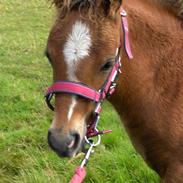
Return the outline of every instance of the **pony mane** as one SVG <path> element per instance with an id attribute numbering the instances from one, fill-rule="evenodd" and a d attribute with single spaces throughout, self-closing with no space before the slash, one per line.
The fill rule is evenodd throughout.
<path id="1" fill-rule="evenodd" d="M 157 2 L 169 9 L 173 11 L 176 15 L 183 19 L 183 0 L 154 0 Z"/>
<path id="2" fill-rule="evenodd" d="M 62 8 L 66 7 L 67 8 L 72 9 L 74 7 L 88 6 L 93 7 L 94 4 L 96 4 L 96 1 L 94 0 L 53 0 L 53 3 L 56 4 L 57 7 Z"/>
<path id="3" fill-rule="evenodd" d="M 101 17 L 102 19 L 102 15 L 106 14 L 106 16 L 108 12 L 106 11 L 108 10 L 110 6 L 110 2 L 105 0 L 52 0 L 52 3 L 58 8 L 60 13 L 63 19 L 67 14 L 70 11 L 75 10 L 79 10 L 80 12 L 84 11 L 83 14 L 83 15 L 87 15 L 92 19 Z M 101 9 L 103 10 L 102 12 Z M 102 6 L 103 8 L 101 8 Z M 100 9 L 100 12 L 99 10 Z"/>
<path id="4" fill-rule="evenodd" d="M 51 0 L 53 4 L 57 5 L 56 6 L 60 11 L 62 17 L 66 17 L 64 16 L 70 11 L 75 9 L 80 11 L 84 9 L 85 10 L 84 14 L 88 14 L 90 18 L 93 17 L 102 17 L 102 15 L 110 13 L 106 11 L 108 11 L 111 3 L 118 0 L 109 0 L 111 1 L 103 0 Z M 183 0 L 151 0 L 149 1 L 153 1 L 171 10 L 179 17 L 183 19 Z M 103 11 L 101 11 L 101 6 L 102 8 Z M 99 10 L 100 8 L 100 12 Z"/>

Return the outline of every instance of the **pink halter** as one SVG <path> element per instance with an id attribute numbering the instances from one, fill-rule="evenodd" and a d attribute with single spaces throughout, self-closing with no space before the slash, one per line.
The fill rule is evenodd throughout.
<path id="1" fill-rule="evenodd" d="M 101 104 L 105 98 L 113 94 L 115 90 L 116 86 L 116 81 L 117 75 L 120 73 L 121 63 L 120 53 L 121 45 L 117 50 L 115 61 L 115 63 L 113 67 L 111 72 L 107 78 L 107 79 L 98 92 L 96 89 L 93 89 L 86 85 L 78 82 L 66 81 L 58 81 L 54 83 L 51 87 L 49 87 L 45 95 L 45 99 L 48 106 L 51 110 L 55 110 L 52 104 L 51 103 L 52 96 L 58 93 L 66 93 L 79 96 L 91 101 L 95 102 L 97 107 L 95 108 L 96 117 L 93 122 L 89 123 L 90 125 L 88 126 L 87 137 L 90 137 L 95 136 L 99 134 L 103 134 L 104 132 L 108 132 L 110 131 L 105 131 L 99 132 L 95 130 L 95 128 L 97 121 L 97 116 L 100 115 L 101 109 Z M 129 35 L 128 22 L 126 17 L 126 13 L 122 8 L 120 12 L 122 19 L 122 24 L 124 35 L 124 43 L 126 52 L 129 58 L 129 59 L 133 59 L 133 56 L 131 50 L 129 39 Z"/>
<path id="2" fill-rule="evenodd" d="M 115 92 L 116 83 L 115 83 L 117 75 L 120 73 L 121 62 L 120 61 L 119 50 L 118 50 L 114 66 L 106 81 L 99 91 L 98 91 L 87 86 L 81 83 L 68 81 L 59 81 L 55 83 L 49 88 L 48 89 L 45 96 L 48 107 L 52 110 L 54 110 L 54 108 L 51 103 L 51 100 L 54 94 L 61 93 L 66 93 L 79 96 L 92 101 L 96 103 L 96 109 L 95 109 L 93 121 L 90 122 L 88 126 L 87 135 L 86 135 L 89 139 L 89 137 L 98 136 L 96 135 L 112 132 L 110 131 L 105 131 L 99 132 L 96 130 L 96 126 L 99 118 L 97 117 L 100 115 L 101 111 L 101 104 L 105 98 L 113 94 L 114 90 Z"/>

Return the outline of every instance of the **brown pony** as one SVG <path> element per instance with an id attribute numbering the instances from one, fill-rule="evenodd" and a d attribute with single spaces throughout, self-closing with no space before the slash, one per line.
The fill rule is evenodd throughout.
<path id="1" fill-rule="evenodd" d="M 126 0 L 122 3 L 122 0 L 54 0 L 53 2 L 57 8 L 57 19 L 50 33 L 48 41 L 46 54 L 50 61 L 53 68 L 53 75 L 54 81 L 65 80 L 80 82 L 98 90 L 104 82 L 113 65 L 115 56 L 116 50 L 120 43 L 120 39 L 124 40 L 119 9 L 123 3 L 123 8 L 127 11 L 130 30 L 130 37 L 134 59 L 130 62 L 123 48 L 121 49 L 122 65 L 122 74 L 119 78 L 117 90 L 110 100 L 121 118 L 137 151 L 141 154 L 146 162 L 160 175 L 162 182 L 169 183 L 183 183 L 183 58 L 183 24 L 182 20 L 183 14 L 183 0 Z M 86 123 L 90 117 L 94 107 L 93 103 L 77 96 L 65 94 L 56 94 L 55 99 L 55 107 L 54 118 L 48 134 L 48 141 L 53 150 L 62 156 L 73 156 L 80 151 L 86 131 Z"/>

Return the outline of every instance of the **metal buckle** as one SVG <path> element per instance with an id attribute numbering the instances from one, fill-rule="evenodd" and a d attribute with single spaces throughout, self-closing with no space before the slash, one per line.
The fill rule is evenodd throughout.
<path id="1" fill-rule="evenodd" d="M 124 17 L 128 16 L 127 15 L 127 12 L 125 10 L 121 10 L 120 14 Z"/>
<path id="2" fill-rule="evenodd" d="M 88 145 L 95 147 L 100 145 L 101 141 L 101 135 L 99 135 L 97 136 L 97 140 L 95 143 L 91 138 L 87 138 L 85 135 L 85 140 Z M 97 129 L 97 131 L 98 131 L 98 130 Z"/>

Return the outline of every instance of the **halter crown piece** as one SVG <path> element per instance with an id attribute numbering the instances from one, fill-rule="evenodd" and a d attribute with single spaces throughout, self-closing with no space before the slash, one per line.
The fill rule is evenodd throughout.
<path id="1" fill-rule="evenodd" d="M 116 54 L 115 63 L 107 79 L 99 91 L 96 90 L 91 88 L 84 84 L 76 82 L 66 81 L 58 81 L 54 83 L 51 87 L 49 87 L 45 95 L 45 99 L 48 106 L 51 110 L 54 110 L 54 108 L 52 104 L 51 105 L 51 100 L 54 95 L 58 93 L 65 93 L 79 96 L 96 103 L 96 107 L 94 111 L 94 116 L 91 122 L 88 123 L 87 129 L 87 133 L 85 137 L 85 139 L 86 143 L 90 146 L 86 154 L 84 159 L 79 167 L 76 169 L 75 174 L 70 183 L 81 183 L 83 182 L 86 175 L 85 167 L 87 163 L 92 152 L 92 149 L 100 144 L 101 140 L 101 135 L 104 134 L 112 132 L 113 131 L 109 130 L 98 131 L 97 126 L 100 118 L 100 114 L 102 110 L 101 104 L 105 99 L 113 94 L 116 88 L 116 80 L 119 73 L 121 73 L 121 60 L 120 53 L 121 45 L 117 49 Z M 121 8 L 120 15 L 121 13 L 122 20 L 122 24 L 124 35 L 124 42 L 125 50 L 129 58 L 129 59 L 133 59 L 133 57 L 130 45 L 129 38 L 129 31 L 128 26 L 127 15 L 126 11 Z M 97 136 L 99 140 L 95 143 L 94 143 L 91 138 Z"/>

